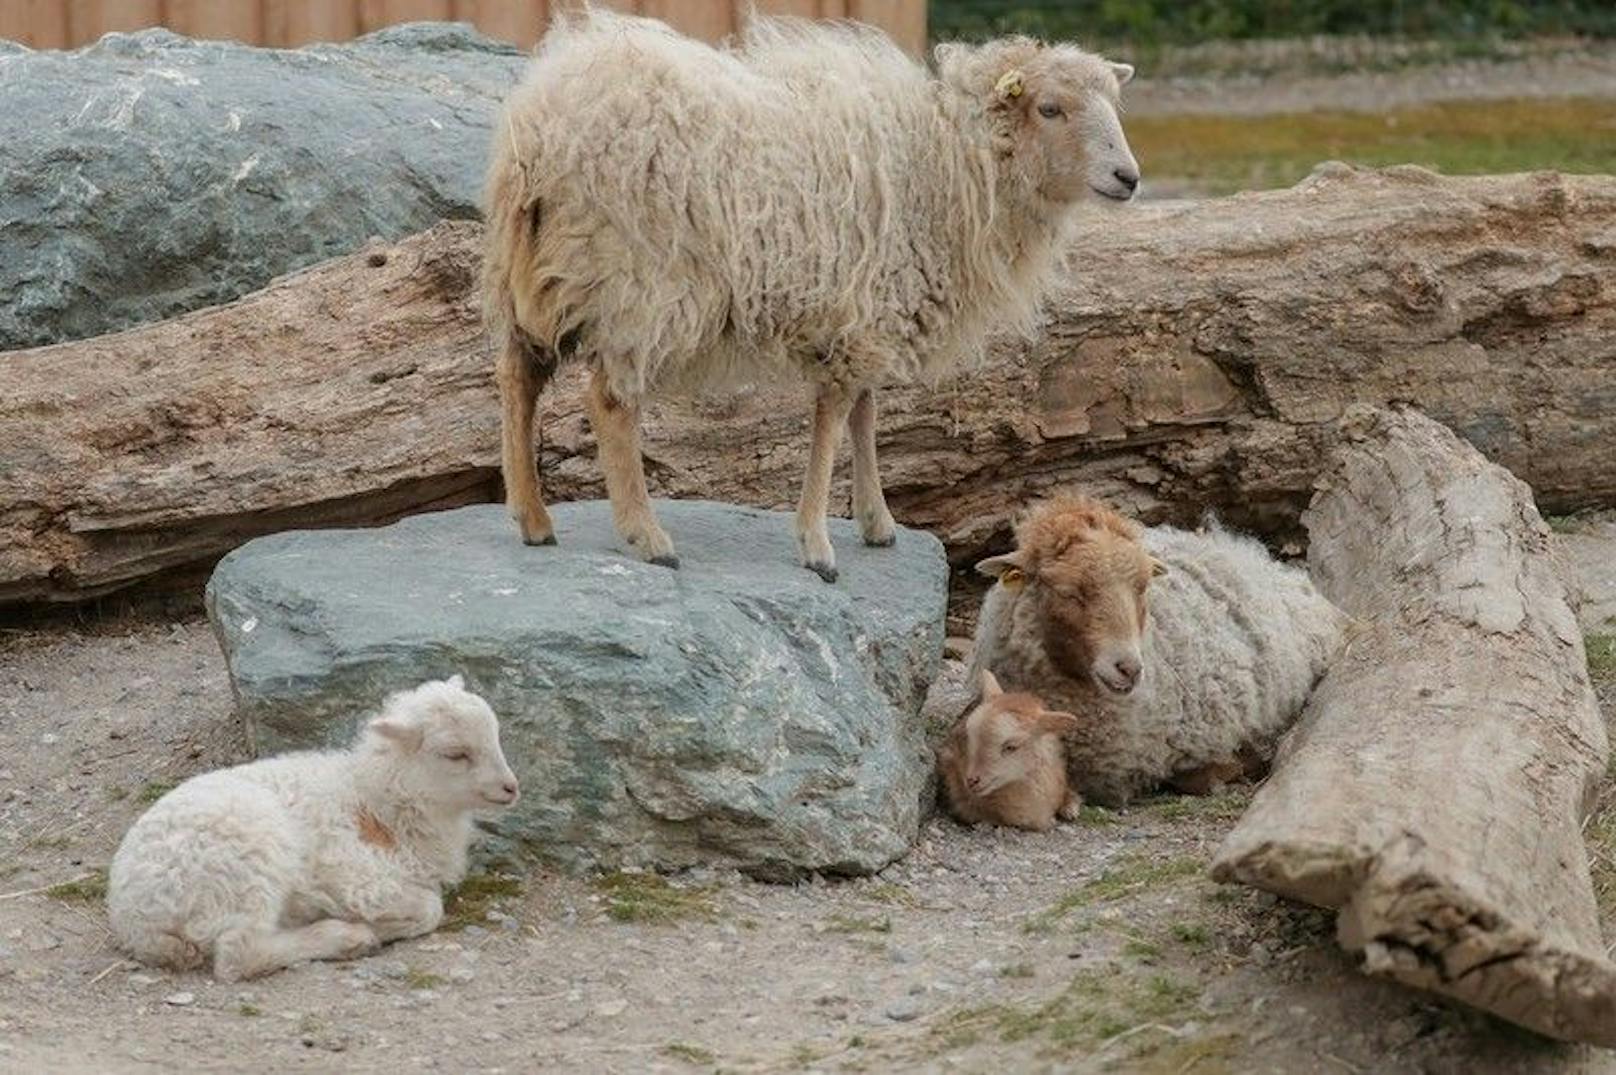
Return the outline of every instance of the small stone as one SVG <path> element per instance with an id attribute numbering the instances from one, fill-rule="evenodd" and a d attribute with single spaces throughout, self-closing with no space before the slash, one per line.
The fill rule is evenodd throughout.
<path id="1" fill-rule="evenodd" d="M 405 978 L 409 973 L 408 968 L 402 961 L 390 960 L 380 963 L 378 969 L 382 975 L 391 979 Z"/>
<path id="2" fill-rule="evenodd" d="M 922 1004 L 917 998 L 910 996 L 899 999 L 887 1007 L 884 1012 L 887 1018 L 894 1022 L 907 1022 L 915 1020 L 921 1014 Z"/>
<path id="3" fill-rule="evenodd" d="M 492 999 L 490 1003 L 493 1008 L 502 1010 L 512 1006 L 515 1002 L 514 998 L 507 996 L 497 996 Z"/>
<path id="4" fill-rule="evenodd" d="M 190 1005 L 194 1003 L 195 997 L 193 993 L 186 991 L 183 991 L 170 994 L 164 997 L 164 1002 L 169 1005 L 181 1007 Z"/>
<path id="5" fill-rule="evenodd" d="M 488 931 L 486 928 L 474 924 L 466 926 L 461 932 L 463 936 L 472 939 L 482 938 L 488 936 Z"/>
<path id="6" fill-rule="evenodd" d="M 975 974 L 992 974 L 995 968 L 992 961 L 985 958 L 979 960 L 971 966 L 970 971 Z"/>
<path id="7" fill-rule="evenodd" d="M 897 964 L 906 964 L 914 962 L 914 956 L 912 952 L 897 946 L 890 946 L 888 950 L 888 957 L 891 962 Z"/>
<path id="8" fill-rule="evenodd" d="M 475 977 L 475 972 L 469 968 L 463 967 L 458 967 L 451 970 L 448 976 L 451 981 L 460 984 L 470 983 Z"/>
<path id="9" fill-rule="evenodd" d="M 60 737 L 54 733 L 45 733 L 41 738 L 41 742 L 47 746 L 55 745 L 60 741 Z"/>
<path id="10" fill-rule="evenodd" d="M 158 979 L 152 976 L 140 973 L 130 974 L 127 980 L 132 985 L 138 987 L 146 987 L 156 983 Z"/>
<path id="11" fill-rule="evenodd" d="M 619 998 L 602 1002 L 595 1007 L 595 1014 L 602 1017 L 611 1018 L 622 1014 L 627 1009 L 627 1002 Z"/>
<path id="12" fill-rule="evenodd" d="M 59 947 L 62 943 L 60 938 L 52 934 L 44 933 L 28 939 L 26 946 L 31 952 L 42 952 L 52 950 Z"/>

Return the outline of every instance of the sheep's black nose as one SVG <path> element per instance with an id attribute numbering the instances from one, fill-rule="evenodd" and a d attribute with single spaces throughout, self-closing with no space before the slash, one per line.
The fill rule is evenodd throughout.
<path id="1" fill-rule="evenodd" d="M 1136 189 L 1140 181 L 1140 177 L 1137 171 L 1119 168 L 1113 171 L 1113 177 L 1130 192 Z"/>

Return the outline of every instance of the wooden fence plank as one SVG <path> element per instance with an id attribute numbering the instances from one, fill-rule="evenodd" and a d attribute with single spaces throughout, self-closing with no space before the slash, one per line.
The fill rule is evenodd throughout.
<path id="1" fill-rule="evenodd" d="M 164 0 L 162 12 L 164 24 L 178 33 L 199 38 L 218 40 L 232 40 L 252 44 L 262 44 L 265 39 L 265 5 L 259 0 Z"/>
<path id="2" fill-rule="evenodd" d="M 667 22 L 682 33 L 716 42 L 730 33 L 735 27 L 733 4 L 726 0 L 643 0 L 639 6 L 642 14 L 660 19 Z"/>
<path id="3" fill-rule="evenodd" d="M 360 7 L 360 19 L 362 32 L 368 33 L 396 23 L 416 21 L 447 20 L 453 18 L 451 0 L 362 0 Z"/>
<path id="4" fill-rule="evenodd" d="M 33 49 L 56 49 L 69 47 L 73 43 L 69 37 L 67 7 L 59 0 L 0 0 L 0 40 L 15 41 Z"/>
<path id="5" fill-rule="evenodd" d="M 360 34 L 359 11 L 356 0 L 265 0 L 264 20 L 266 44 L 277 47 L 295 47 L 318 41 L 340 41 L 350 39 Z"/>
<path id="6" fill-rule="evenodd" d="M 108 32 L 137 30 L 162 25 L 161 0 L 70 0 L 68 7 L 68 26 L 70 39 L 76 43 L 92 42 Z"/>
<path id="7" fill-rule="evenodd" d="M 889 34 L 900 46 L 914 55 L 922 54 L 926 46 L 927 23 L 925 5 L 908 0 L 848 0 L 849 16 L 879 27 Z"/>
<path id="8" fill-rule="evenodd" d="M 487 36 L 529 48 L 537 42 L 548 22 L 548 5 L 545 0 L 454 0 L 454 19 L 471 22 Z"/>

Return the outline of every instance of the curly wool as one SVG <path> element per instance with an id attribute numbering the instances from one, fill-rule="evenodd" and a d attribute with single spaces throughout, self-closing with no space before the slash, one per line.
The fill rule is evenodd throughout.
<path id="1" fill-rule="evenodd" d="M 619 399 L 637 399 L 652 387 L 676 389 L 755 381 L 794 371 L 817 383 L 872 384 L 891 379 L 930 378 L 982 352 L 989 329 L 1030 332 L 1053 273 L 1065 212 L 1040 201 L 1031 178 L 1007 158 L 1006 135 L 983 107 L 994 73 L 1041 48 L 1027 38 L 1008 39 L 985 48 L 938 51 L 942 77 L 934 77 L 878 32 L 854 25 L 755 18 L 732 48 L 721 50 L 678 35 L 657 21 L 593 11 L 556 22 L 496 128 L 488 194 L 487 311 L 497 338 L 513 327 L 552 356 L 590 355 Z M 1117 82 L 1102 60 L 1065 45 L 1042 54 L 1075 81 Z"/>
<path id="2" fill-rule="evenodd" d="M 1045 649 L 1043 627 L 1024 592 L 996 582 L 985 598 L 978 624 L 972 673 L 990 667 L 1009 689 L 1036 692 L 1052 708 L 1075 712 L 1086 729 L 1067 742 L 1068 762 L 1073 784 L 1088 800 L 1118 806 L 1182 773 L 1250 753 L 1267 761 L 1340 646 L 1349 617 L 1320 594 L 1302 569 L 1276 562 L 1258 541 L 1213 527 L 1194 533 L 1162 525 L 1137 532 L 1145 551 L 1168 565 L 1168 573 L 1152 582 L 1139 682 L 1130 694 L 1119 697 L 1100 691 L 1088 677 L 1078 679 L 1061 672 Z"/>

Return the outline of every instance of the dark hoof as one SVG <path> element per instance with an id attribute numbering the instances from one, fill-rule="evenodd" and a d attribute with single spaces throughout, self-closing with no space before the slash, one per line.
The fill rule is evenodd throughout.
<path id="1" fill-rule="evenodd" d="M 524 544 L 534 547 L 553 546 L 557 545 L 557 540 L 553 533 L 537 539 L 533 539 L 524 537 Z"/>
<path id="2" fill-rule="evenodd" d="M 838 571 L 834 565 L 821 562 L 809 562 L 805 566 L 818 575 L 827 583 L 833 583 L 837 581 Z"/>
<path id="3" fill-rule="evenodd" d="M 680 567 L 680 561 L 677 555 L 668 554 L 659 556 L 652 557 L 648 562 L 654 565 L 676 570 Z"/>
<path id="4" fill-rule="evenodd" d="M 878 539 L 864 538 L 864 544 L 870 547 L 885 548 L 893 547 L 896 543 L 896 534 L 892 534 L 883 539 Z"/>

